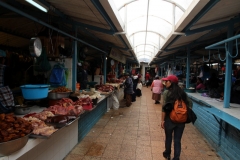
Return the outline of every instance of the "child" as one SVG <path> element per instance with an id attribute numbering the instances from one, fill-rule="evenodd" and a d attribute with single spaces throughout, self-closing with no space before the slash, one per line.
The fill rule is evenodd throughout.
<path id="1" fill-rule="evenodd" d="M 142 94 L 141 92 L 142 86 L 141 80 L 139 79 L 136 89 L 136 96 L 140 97 Z"/>

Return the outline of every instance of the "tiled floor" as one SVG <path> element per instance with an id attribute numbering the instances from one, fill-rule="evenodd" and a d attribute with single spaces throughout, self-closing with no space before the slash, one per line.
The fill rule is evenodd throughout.
<path id="1" fill-rule="evenodd" d="M 117 110 L 111 110 L 104 115 L 88 134 L 69 154 L 64 160 L 164 160 L 162 153 L 164 150 L 164 131 L 160 128 L 161 108 L 161 104 L 154 104 L 154 102 L 151 98 L 151 93 L 150 88 L 143 87 L 142 93 L 142 97 L 137 97 L 137 101 L 133 103 L 131 107 L 120 108 Z M 182 147 L 181 160 L 220 160 L 220 158 L 206 141 L 199 131 L 191 124 L 187 124 L 185 128 L 182 140 Z"/>

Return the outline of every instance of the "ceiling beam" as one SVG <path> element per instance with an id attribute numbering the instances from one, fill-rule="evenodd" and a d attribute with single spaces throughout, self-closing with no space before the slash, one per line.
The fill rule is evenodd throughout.
<path id="1" fill-rule="evenodd" d="M 208 31 L 206 30 L 211 30 L 225 27 L 229 25 L 229 23 L 239 23 L 240 21 L 240 17 L 236 17 L 238 18 L 233 18 L 233 19 L 218 23 L 207 26 L 206 26 L 199 28 L 191 30 L 189 30 L 185 32 L 186 36 L 187 36 L 201 32 Z"/>
<path id="2" fill-rule="evenodd" d="M 103 17 L 110 27 L 112 31 L 117 32 L 118 32 L 117 28 L 116 27 L 107 13 L 99 1 L 100 0 L 91 0 L 91 1 L 93 4 Z M 127 49 L 128 47 L 128 46 L 126 42 L 124 40 L 121 35 L 117 35 L 117 36 L 120 40 L 125 46 Z M 137 62 L 138 62 L 137 58 L 134 53 L 135 52 L 131 52 L 132 55 Z"/>
<path id="3" fill-rule="evenodd" d="M 99 51 L 107 54 L 106 52 L 102 50 L 97 47 L 90 44 L 76 37 L 71 35 L 72 34 L 66 33 L 66 32 L 59 29 L 45 22 L 40 20 L 41 19 L 36 18 L 33 16 L 24 12 L 23 11 L 12 6 L 4 2 L 0 1 L 0 6 L 4 7 L 23 16 L 42 25 L 46 27 L 50 28 L 60 33 L 77 41 L 82 43 L 95 49 Z"/>
<path id="4" fill-rule="evenodd" d="M 195 16 L 192 20 L 183 30 L 183 32 L 185 32 L 189 30 L 194 24 L 208 12 L 212 7 L 220 1 L 221 0 L 211 0 L 211 1 L 207 3 L 207 5 Z M 169 49 L 167 48 L 169 47 L 181 37 L 182 36 L 177 36 L 165 47 L 165 49 Z"/>
<path id="5" fill-rule="evenodd" d="M 210 0 L 207 4 L 191 21 L 184 29 L 183 31 L 186 32 L 188 29 L 189 31 L 191 27 L 199 20 L 213 7 L 221 0 Z"/>
<path id="6" fill-rule="evenodd" d="M 134 32 L 130 35 L 128 36 L 130 37 L 134 35 L 135 34 L 143 32 L 148 32 L 153 33 L 158 35 L 165 40 L 166 38 L 162 35 L 159 33 L 155 31 L 147 30 L 148 31 L 144 30 L 142 30 L 140 31 Z"/>
<path id="7" fill-rule="evenodd" d="M 22 34 L 16 31 L 9 29 L 4 28 L 0 26 L 0 32 L 2 32 L 15 36 L 20 37 L 25 39 L 29 39 L 32 37 L 27 35 L 23 34 Z"/>
<path id="8" fill-rule="evenodd" d="M 86 24 L 79 22 L 76 21 L 71 19 L 71 17 L 66 15 L 56 8 L 46 1 L 44 0 L 37 0 L 49 8 L 51 11 L 60 16 L 61 17 L 54 17 L 54 19 L 62 20 L 65 24 L 66 23 L 85 29 L 88 29 L 99 32 L 112 35 L 115 33 L 113 30 L 109 30 L 107 29 L 101 28 L 94 26 Z"/>

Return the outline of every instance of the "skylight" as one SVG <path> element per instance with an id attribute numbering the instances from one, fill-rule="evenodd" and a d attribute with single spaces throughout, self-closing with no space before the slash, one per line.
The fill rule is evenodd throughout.
<path id="1" fill-rule="evenodd" d="M 140 62 L 150 62 L 155 56 L 161 48 L 163 43 L 170 33 L 174 30 L 175 26 L 181 17 L 193 0 L 113 0 L 115 4 L 124 23 L 124 30 L 126 33 L 137 57 Z"/>

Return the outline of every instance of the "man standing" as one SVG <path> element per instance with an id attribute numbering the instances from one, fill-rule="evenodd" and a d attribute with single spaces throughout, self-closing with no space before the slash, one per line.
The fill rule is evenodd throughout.
<path id="1" fill-rule="evenodd" d="M 87 88 L 88 76 L 87 69 L 89 64 L 87 62 L 83 62 L 83 64 L 79 63 L 78 64 L 79 68 L 78 69 L 77 78 L 77 82 L 80 83 L 80 89 L 82 90 Z"/>
<path id="2" fill-rule="evenodd" d="M 150 75 L 148 71 L 145 76 L 145 84 L 148 88 L 148 84 L 150 77 Z"/>
<path id="3" fill-rule="evenodd" d="M 133 83 L 132 78 L 129 77 L 129 73 L 125 73 L 124 77 L 125 76 L 124 88 L 124 92 L 126 97 L 126 106 L 129 107 L 131 106 L 132 102 L 132 94 L 134 93 L 133 88 Z"/>

